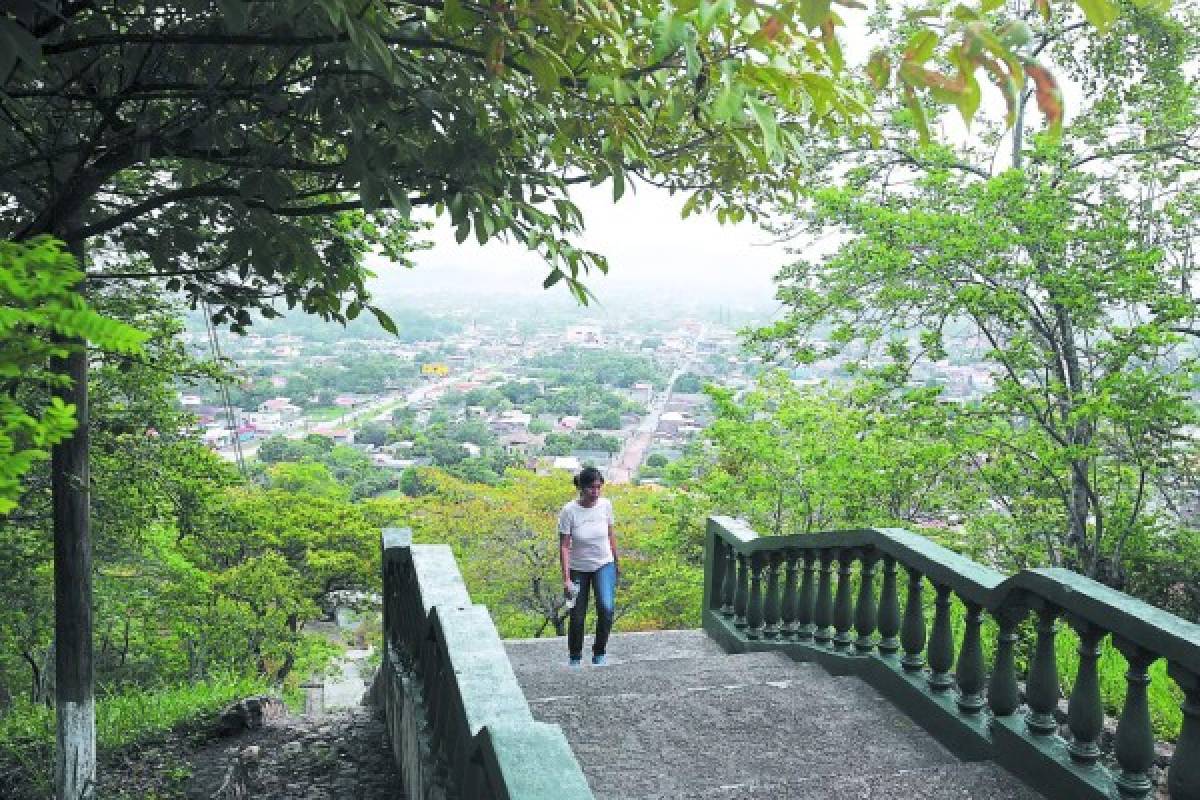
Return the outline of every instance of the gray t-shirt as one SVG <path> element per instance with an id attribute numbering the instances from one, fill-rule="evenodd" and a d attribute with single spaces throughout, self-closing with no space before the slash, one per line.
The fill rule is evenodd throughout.
<path id="1" fill-rule="evenodd" d="M 615 522 L 611 502 L 606 498 L 599 498 L 594 506 L 587 508 L 580 505 L 576 499 L 565 504 L 559 515 L 558 530 L 560 536 L 570 535 L 569 569 L 591 573 L 614 560 L 608 537 L 609 526 Z"/>

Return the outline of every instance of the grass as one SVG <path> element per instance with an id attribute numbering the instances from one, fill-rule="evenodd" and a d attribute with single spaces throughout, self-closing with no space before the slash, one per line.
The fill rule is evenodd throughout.
<path id="1" fill-rule="evenodd" d="M 339 419 L 347 413 L 347 409 L 340 407 L 331 406 L 327 407 L 317 407 L 309 409 L 304 412 L 304 416 L 310 421 L 317 422 L 325 422 Z"/>
<path id="2" fill-rule="evenodd" d="M 264 679 L 252 676 L 220 675 L 203 681 L 158 689 L 132 689 L 97 697 L 96 724 L 97 743 L 101 754 L 156 739 L 187 724 L 212 715 L 234 700 L 265 692 L 268 687 Z M 25 703 L 17 705 L 0 718 L 0 795 L 17 798 L 49 796 L 52 777 L 55 730 L 55 713 L 53 708 Z"/>

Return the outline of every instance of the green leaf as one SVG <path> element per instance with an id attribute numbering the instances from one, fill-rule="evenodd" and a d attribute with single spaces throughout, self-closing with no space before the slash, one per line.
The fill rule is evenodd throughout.
<path id="1" fill-rule="evenodd" d="M 905 105 L 910 112 L 913 118 L 913 122 L 922 143 L 925 144 L 931 140 L 931 136 L 925 112 L 916 95 L 914 90 L 909 86 L 905 86 L 903 96 Z"/>
<path id="2" fill-rule="evenodd" d="M 387 195 L 392 208 L 399 212 L 403 218 L 407 219 L 411 216 L 412 206 L 406 190 L 401 186 L 395 183 L 389 182 L 386 186 Z"/>
<path id="3" fill-rule="evenodd" d="M 555 285 L 564 277 L 564 273 L 560 269 L 555 269 L 545 278 L 542 285 L 544 289 L 548 289 Z"/>
<path id="4" fill-rule="evenodd" d="M 557 88 L 559 84 L 559 74 L 551 60 L 540 54 L 535 52 L 527 55 L 523 60 L 539 89 L 548 92 Z"/>
<path id="5" fill-rule="evenodd" d="M 373 314 L 380 325 L 384 330 L 394 335 L 398 335 L 398 329 L 395 323 L 389 315 L 381 309 L 372 305 L 367 305 L 366 308 Z"/>
<path id="6" fill-rule="evenodd" d="M 823 44 L 834 72 L 841 72 L 844 66 L 844 58 L 841 46 L 832 20 L 828 19 L 821 25 L 822 38 Z"/>
<path id="7" fill-rule="evenodd" d="M 488 240 L 488 232 L 484 220 L 485 219 L 481 212 L 475 212 L 473 215 L 473 225 L 477 241 L 480 245 L 484 245 Z"/>
<path id="8" fill-rule="evenodd" d="M 729 122 L 739 116 L 743 105 L 743 98 L 741 88 L 728 79 L 723 84 L 712 106 L 712 112 L 716 120 L 722 122 Z"/>
<path id="9" fill-rule="evenodd" d="M 1107 0 L 1075 0 L 1089 22 L 1103 33 L 1118 18 L 1118 10 L 1115 4 Z"/>
<path id="10" fill-rule="evenodd" d="M 732 10 L 733 0 L 720 0 L 711 3 L 706 0 L 701 0 L 697 12 L 697 27 L 702 35 L 711 31 L 718 18 L 728 17 Z"/>
<path id="11" fill-rule="evenodd" d="M 476 16 L 474 12 L 464 6 L 461 0 L 444 0 L 443 5 L 443 13 L 447 22 L 455 27 L 464 28 L 469 27 L 474 24 Z"/>
<path id="12" fill-rule="evenodd" d="M 922 64 L 933 56 L 938 40 L 937 34 L 929 30 L 920 30 L 911 36 L 905 47 L 903 58 L 918 65 Z"/>
<path id="13" fill-rule="evenodd" d="M 672 12 L 669 6 L 664 7 L 652 25 L 653 57 L 654 62 L 660 62 L 670 54 L 676 51 L 685 41 L 687 26 L 687 21 Z"/>
<path id="14" fill-rule="evenodd" d="M 39 40 L 31 33 L 8 16 L 0 16 L 0 45 L 4 45 L 0 50 L 8 50 L 7 57 L 11 66 L 17 61 L 23 62 L 28 69 L 35 70 L 41 66 L 42 55 Z M 9 70 L 0 70 L 0 77 L 7 78 Z"/>
<path id="15" fill-rule="evenodd" d="M 768 158 L 775 154 L 779 150 L 778 137 L 778 128 L 773 109 L 761 100 L 752 97 L 747 99 L 747 103 L 762 133 L 765 150 Z"/>
<path id="16" fill-rule="evenodd" d="M 831 0 L 801 0 L 799 6 L 800 18 L 806 27 L 810 31 L 820 28 L 830 15 L 831 5 Z"/>
<path id="17" fill-rule="evenodd" d="M 887 52 L 880 49 L 873 52 L 870 57 L 866 68 L 868 77 L 877 89 L 885 89 L 889 83 L 891 75 L 891 65 L 890 58 Z"/>

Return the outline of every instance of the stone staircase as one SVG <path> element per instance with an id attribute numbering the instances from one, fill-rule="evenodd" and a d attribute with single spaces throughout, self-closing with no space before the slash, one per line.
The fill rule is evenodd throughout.
<path id="1" fill-rule="evenodd" d="M 855 677 L 833 677 L 815 664 L 794 662 L 778 653 L 726 654 L 700 630 L 615 634 L 610 641 L 607 667 L 587 665 L 579 669 L 567 668 L 564 639 L 509 640 L 504 645 L 536 719 L 561 726 L 598 800 L 881 800 L 885 798 L 935 800 L 1036 800 L 1042 796 L 992 762 L 963 763 L 863 681 Z"/>

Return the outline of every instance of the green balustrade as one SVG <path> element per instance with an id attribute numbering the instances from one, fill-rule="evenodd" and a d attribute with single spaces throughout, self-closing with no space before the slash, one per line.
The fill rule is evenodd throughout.
<path id="1" fill-rule="evenodd" d="M 1168 774 L 1168 789 L 1171 800 L 1200 800 L 1200 674 L 1188 670 L 1173 662 L 1168 665 L 1168 674 L 1183 691 L 1185 699 L 1181 706 L 1183 716 L 1180 734 L 1175 744 L 1175 752 Z"/>
<path id="2" fill-rule="evenodd" d="M 1057 630 L 1057 610 L 1051 606 L 1045 606 L 1038 610 L 1037 637 L 1026 686 L 1026 700 L 1029 710 L 1026 720 L 1030 732 L 1036 735 L 1051 735 L 1057 732 L 1058 724 L 1054 716 L 1060 696 L 1055 645 Z"/>
<path id="3" fill-rule="evenodd" d="M 781 635 L 789 639 L 793 639 L 797 636 L 798 598 L 797 594 L 798 574 L 798 553 L 794 550 L 788 550 L 785 557 L 785 574 L 781 614 Z"/>
<path id="4" fill-rule="evenodd" d="M 1121 797 L 1133 800 L 1148 797 L 1154 788 L 1148 773 L 1154 762 L 1154 739 L 1151 723 L 1147 693 L 1150 680 L 1148 668 L 1156 658 L 1154 654 L 1127 640 L 1116 638 L 1113 643 L 1127 660 L 1126 695 L 1118 725 L 1114 754 L 1120 770 L 1115 782 Z"/>
<path id="5" fill-rule="evenodd" d="M 838 553 L 838 582 L 833 614 L 833 623 L 835 630 L 833 646 L 836 651 L 845 652 L 850 650 L 853 640 L 850 633 L 853 624 L 852 587 L 851 575 L 855 554 L 853 550 L 846 549 Z"/>
<path id="6" fill-rule="evenodd" d="M 734 600 L 734 626 L 744 629 L 747 625 L 747 609 L 749 598 L 749 584 L 747 558 L 744 554 L 738 553 L 736 559 L 736 586 Z"/>
<path id="7" fill-rule="evenodd" d="M 781 606 L 779 579 L 779 572 L 782 560 L 782 553 L 773 553 L 768 556 L 766 567 L 766 594 L 764 608 L 764 621 L 763 636 L 768 639 L 778 639 L 780 631 Z"/>
<path id="8" fill-rule="evenodd" d="M 872 551 L 862 555 L 858 598 L 855 605 L 855 628 L 857 635 L 854 645 L 856 653 L 863 655 L 870 654 L 874 648 L 873 636 L 877 623 L 877 607 L 874 592 L 874 576 L 877 557 Z"/>
<path id="9" fill-rule="evenodd" d="M 930 671 L 928 681 L 931 691 L 942 692 L 949 690 L 954 684 L 954 678 L 951 672 L 955 660 L 954 656 L 953 635 L 950 612 L 952 589 L 949 585 L 935 583 L 935 614 L 931 630 L 927 655 Z"/>
<path id="10" fill-rule="evenodd" d="M 986 680 L 981 630 L 983 615 L 981 606 L 976 602 L 964 601 L 966 609 L 962 642 L 958 656 L 955 677 L 959 692 L 957 703 L 960 710 L 967 714 L 978 714 L 983 708 L 985 704 L 983 693 Z"/>
<path id="11" fill-rule="evenodd" d="M 910 566 L 907 570 L 908 576 L 908 586 L 901 638 L 901 643 L 904 653 L 902 664 L 904 670 L 910 672 L 919 672 L 925 667 L 925 660 L 923 654 L 926 643 L 926 623 L 922 601 L 923 583 L 923 573 Z"/>
<path id="12" fill-rule="evenodd" d="M 878 628 L 880 636 L 878 647 L 880 654 L 889 657 L 894 656 L 900 648 L 899 634 L 901 623 L 901 619 L 897 586 L 897 567 L 895 557 L 886 554 L 883 559 L 883 579 L 878 610 Z"/>
<path id="13" fill-rule="evenodd" d="M 815 620 L 816 586 L 816 552 L 807 549 L 803 554 L 803 574 L 797 606 L 797 638 L 801 641 L 812 641 L 816 630 Z"/>
<path id="14" fill-rule="evenodd" d="M 988 706 L 994 717 L 1004 718 L 1012 716 L 1018 709 L 1020 702 L 1015 660 L 1015 649 L 1018 639 L 1016 629 L 1026 614 L 1025 609 L 1015 608 L 997 612 L 996 619 L 998 628 L 993 669 L 989 679 L 988 692 Z"/>
<path id="15" fill-rule="evenodd" d="M 467 800 L 593 800 L 587 781 L 559 726 L 534 721 L 487 609 L 471 602 L 449 546 L 413 544 L 410 530 L 385 529 L 382 544 L 384 632 L 383 662 L 369 695 L 384 713 L 390 746 L 403 783 L 393 788 L 397 796 Z"/>
<path id="16" fill-rule="evenodd" d="M 822 550 L 819 555 L 820 559 L 819 576 L 815 605 L 814 618 L 815 625 L 814 638 L 817 644 L 829 647 L 832 641 L 833 609 L 832 566 L 834 555 L 833 550 Z"/>
<path id="17" fill-rule="evenodd" d="M 1101 653 L 1100 644 L 1106 633 L 1101 627 L 1071 614 L 1067 620 L 1079 637 L 1080 643 L 1078 647 L 1079 665 L 1069 700 L 1068 711 L 1068 724 L 1071 734 L 1068 751 L 1072 759 L 1083 765 L 1095 764 L 1101 756 L 1098 741 L 1103 729 L 1104 715 L 1099 683 L 1098 662 Z"/>
<path id="18" fill-rule="evenodd" d="M 765 556 L 761 554 L 756 554 L 751 558 L 750 569 L 750 593 L 746 616 L 747 625 L 746 634 L 750 639 L 761 639 L 764 625 L 763 602 L 763 573 L 765 569 Z"/>
<path id="19" fill-rule="evenodd" d="M 1026 570 L 1008 578 L 917 535 L 897 529 L 870 529 L 760 538 L 744 525 L 725 518 L 711 518 L 708 540 L 713 587 L 720 587 L 721 603 L 705 607 L 704 626 L 726 648 L 732 650 L 778 649 L 797 659 L 817 661 L 836 673 L 860 675 L 953 750 L 970 759 L 993 758 L 1050 797 L 1095 800 L 1148 798 L 1153 792 L 1154 743 L 1147 698 L 1150 665 L 1159 658 L 1167 660 L 1169 676 L 1183 692 L 1182 727 L 1165 784 L 1171 800 L 1200 800 L 1200 627 L 1063 569 Z M 1114 751 L 1115 770 L 1103 765 L 1099 747 L 1103 721 L 1098 672 L 1100 645 L 1109 635 L 1129 664 Z M 1067 707 L 1068 740 L 1058 736 L 1059 675 L 1054 643 L 1061 618 L 1079 635 L 1079 661 Z M 983 658 L 984 614 L 994 618 L 997 630 L 990 676 Z M 1031 655 L 1025 685 L 1026 714 L 1021 715 L 1016 656 L 1025 645 Z M 932 625 L 927 628 L 923 594 L 926 580 L 935 588 Z M 1032 642 L 1021 642 L 1022 624 L 1031 612 L 1036 615 Z M 961 638 L 954 640 L 951 611 L 956 604 L 961 608 Z M 900 600 L 900 569 L 906 574 L 906 596 Z M 877 573 L 883 574 L 876 598 Z"/>
<path id="20" fill-rule="evenodd" d="M 720 612 L 724 616 L 731 619 L 734 615 L 734 598 L 737 582 L 737 558 L 736 553 L 732 545 L 724 545 L 724 553 L 719 553 L 717 557 L 722 559 L 723 567 L 720 596 L 721 600 Z"/>

